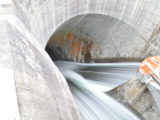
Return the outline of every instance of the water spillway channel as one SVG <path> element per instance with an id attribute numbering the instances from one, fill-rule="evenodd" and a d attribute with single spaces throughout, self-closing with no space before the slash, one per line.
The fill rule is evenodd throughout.
<path id="1" fill-rule="evenodd" d="M 137 116 L 131 111 L 106 94 L 105 93 L 133 78 L 136 77 L 137 70 L 139 66 L 139 63 L 80 63 L 72 62 L 60 61 L 55 62 L 55 63 L 58 67 L 64 76 L 67 80 L 70 88 L 77 104 L 80 112 L 82 116 L 82 119 L 87 120 L 138 120 L 141 119 Z"/>

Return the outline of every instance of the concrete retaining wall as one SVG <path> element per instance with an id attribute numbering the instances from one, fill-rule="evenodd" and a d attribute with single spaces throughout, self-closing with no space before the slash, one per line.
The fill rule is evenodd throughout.
<path id="1" fill-rule="evenodd" d="M 52 120 L 52 119 L 57 120 L 74 120 L 78 119 L 78 114 L 71 95 L 66 82 L 65 82 L 63 77 L 51 60 L 47 54 L 44 49 L 48 41 L 51 36 L 57 29 L 57 28 L 68 20 L 76 16 L 89 13 L 96 14 L 100 14 L 104 15 L 109 16 L 115 20 L 114 26 L 112 30 L 107 34 L 116 40 L 117 36 L 122 36 L 121 40 L 125 39 L 129 43 L 131 39 L 136 41 L 143 40 L 143 48 L 140 53 L 136 54 L 136 57 L 140 57 L 142 53 L 143 57 L 150 55 L 159 55 L 160 49 L 159 51 L 160 42 L 159 38 L 160 18 L 160 2 L 157 0 L 125 0 L 121 1 L 113 0 L 47 0 L 14 0 L 13 5 L 10 5 L 11 11 L 6 10 L 3 6 L 3 16 L 1 12 L 1 20 L 2 26 L 1 33 L 4 34 L 0 36 L 1 38 L 1 46 L 2 56 L 4 56 L 0 58 L 0 65 L 8 69 L 11 69 L 14 74 L 14 78 L 17 90 L 17 94 L 18 100 L 21 119 Z M 120 27 L 123 23 L 128 27 Z M 131 35 L 134 30 L 138 34 Z M 124 57 L 128 57 L 128 53 L 121 56 Z M 124 49 L 117 49 L 119 53 Z M 120 26 L 118 31 L 116 30 L 118 25 Z M 111 36 L 114 31 L 115 35 Z M 4 21 L 4 15 L 6 18 Z M 119 42 L 118 44 L 115 46 L 119 46 Z M 131 48 L 128 46 L 128 50 Z M 122 29 L 121 33 L 119 31 Z M 126 44 L 129 46 L 131 44 Z"/>

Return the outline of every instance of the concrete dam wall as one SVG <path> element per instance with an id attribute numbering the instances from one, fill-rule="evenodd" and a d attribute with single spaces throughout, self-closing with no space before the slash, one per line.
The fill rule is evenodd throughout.
<path id="1" fill-rule="evenodd" d="M 160 51 L 160 42 L 159 38 L 160 28 L 160 2 L 157 0 L 125 0 L 121 1 L 113 0 L 38 0 L 28 0 L 24 1 L 20 0 L 9 1 L 0 3 L 0 50 L 1 54 L 0 63 L 0 69 L 7 71 L 3 78 L 4 80 L 15 82 L 11 86 L 13 87 L 15 83 L 16 92 L 16 96 L 17 97 L 10 97 L 15 100 L 14 104 L 16 109 L 19 109 L 19 115 L 22 120 L 54 120 L 79 120 L 80 116 L 67 83 L 65 79 L 52 60 L 62 60 L 82 62 L 106 62 L 129 61 L 133 61 L 135 62 L 140 61 L 149 56 L 159 55 Z M 17 112 L 12 118 L 17 118 L 18 114 Z M 4 100 L 9 99 L 4 96 Z M 3 90 L 8 89 L 7 87 Z"/>

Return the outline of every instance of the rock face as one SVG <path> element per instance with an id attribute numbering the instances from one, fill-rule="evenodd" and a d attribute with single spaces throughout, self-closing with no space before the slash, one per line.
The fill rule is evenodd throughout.
<path id="1" fill-rule="evenodd" d="M 79 118 L 73 99 L 66 82 L 57 68 L 46 53 L 45 48 L 50 38 L 53 38 L 57 30 L 63 31 L 67 23 L 72 22 L 70 24 L 75 23 L 71 26 L 77 31 L 86 35 L 86 34 L 91 38 L 94 43 L 99 44 L 101 52 L 93 54 L 91 49 L 89 49 L 88 56 L 93 55 L 95 59 L 102 58 L 104 59 L 109 58 L 129 58 L 140 59 L 152 55 L 159 55 L 160 51 L 159 29 L 160 27 L 160 2 L 157 0 L 125 0 L 121 1 L 113 0 L 24 0 L 15 0 L 8 4 L 0 3 L 0 32 L 1 30 L 0 39 L 0 49 L 1 55 L 0 62 L 0 66 L 3 70 L 5 68 L 12 71 L 13 75 L 12 78 L 15 82 L 21 119 L 28 120 L 26 119 L 43 120 L 66 120 L 78 120 Z M 82 34 L 77 33 L 78 39 Z M 101 14 L 101 17 L 98 17 L 97 14 Z M 74 22 L 73 21 L 72 17 L 75 17 Z M 84 16 L 76 17 L 83 14 Z M 88 16 L 87 14 L 94 14 Z"/>

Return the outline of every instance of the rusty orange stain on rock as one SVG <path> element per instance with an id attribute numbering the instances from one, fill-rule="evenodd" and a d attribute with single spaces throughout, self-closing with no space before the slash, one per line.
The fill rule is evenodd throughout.
<path id="1" fill-rule="evenodd" d="M 71 40 L 75 40 L 75 33 L 73 32 L 70 33 L 70 38 Z"/>
<path id="2" fill-rule="evenodd" d="M 82 37 L 84 36 L 76 36 L 75 32 L 71 31 L 72 32 L 62 33 L 58 33 L 54 38 L 52 41 L 54 40 L 56 42 L 53 42 L 53 45 L 60 47 L 60 48 L 65 50 L 67 53 L 73 57 L 76 57 L 76 59 L 79 59 L 79 56 L 91 56 L 91 51 L 95 51 L 99 50 L 99 45 L 94 43 L 90 40 L 87 40 L 89 39 Z"/>
<path id="3" fill-rule="evenodd" d="M 62 47 L 65 43 L 65 40 L 63 39 L 60 40 L 60 44 Z"/>
<path id="4" fill-rule="evenodd" d="M 66 35 L 65 34 L 66 40 L 68 40 L 70 39 L 70 33 L 68 31 Z"/>
<path id="5" fill-rule="evenodd" d="M 76 41 L 75 44 L 75 52 L 76 56 L 78 56 L 80 51 L 81 42 L 80 41 Z"/>
<path id="6" fill-rule="evenodd" d="M 75 47 L 75 42 L 73 40 L 72 45 L 72 56 L 76 55 L 75 54 L 75 49 L 74 51 Z"/>

